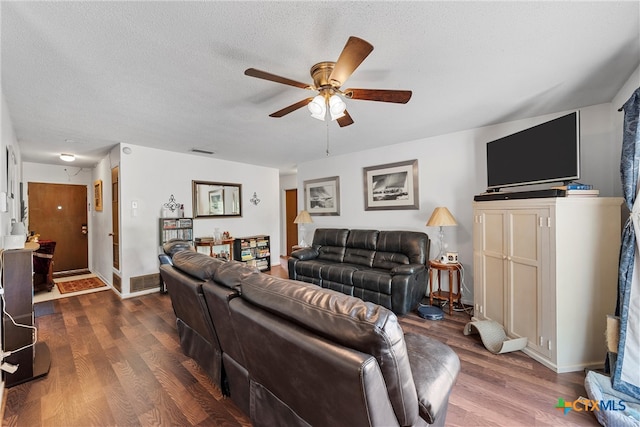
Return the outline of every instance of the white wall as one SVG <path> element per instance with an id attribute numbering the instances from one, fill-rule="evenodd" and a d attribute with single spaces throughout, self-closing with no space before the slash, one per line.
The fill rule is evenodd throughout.
<path id="1" fill-rule="evenodd" d="M 121 272 L 123 296 L 129 296 L 129 278 L 158 272 L 159 231 L 158 224 L 162 206 L 173 195 L 177 202 L 184 204 L 185 216 L 192 217 L 192 180 L 237 183 L 242 184 L 242 217 L 215 219 L 194 219 L 194 237 L 212 236 L 215 228 L 230 232 L 233 237 L 239 237 L 263 234 L 271 236 L 271 265 L 279 265 L 280 231 L 280 201 L 278 169 L 219 160 L 207 157 L 170 152 L 127 144 L 132 153 L 120 155 L 120 215 Z M 249 202 L 255 191 L 261 202 L 256 206 Z M 137 203 L 137 209 L 132 209 L 132 201 Z M 95 256 L 110 256 L 107 252 Z"/>
<path id="2" fill-rule="evenodd" d="M 0 92 L 1 98 L 1 120 L 0 124 L 1 140 L 1 153 L 0 157 L 2 166 L 2 171 L 0 179 L 0 191 L 7 193 L 8 188 L 7 171 L 7 149 L 9 146 L 13 150 L 17 164 L 15 170 L 15 181 L 14 198 L 7 197 L 7 203 L 6 210 L 0 209 L 0 236 L 10 234 L 11 224 L 12 220 L 20 221 L 22 218 L 20 211 L 20 203 L 19 184 L 22 174 L 22 164 L 20 151 L 10 115 L 3 93 Z"/>
<path id="3" fill-rule="evenodd" d="M 303 182 L 307 180 L 339 175 L 341 191 L 340 198 L 341 203 L 340 216 L 314 216 L 311 229 L 322 227 L 337 227 L 386 230 L 410 230 L 427 232 L 432 239 L 431 258 L 437 253 L 438 229 L 424 226 L 436 206 L 446 206 L 457 220 L 458 226 L 445 228 L 445 240 L 449 250 L 459 252 L 459 258 L 464 267 L 465 287 L 463 291 L 463 301 L 473 302 L 472 227 L 472 203 L 474 195 L 486 191 L 486 143 L 491 141 L 560 116 L 567 112 L 553 114 L 418 140 L 351 154 L 326 158 L 301 164 L 298 168 L 298 192 L 303 195 Z M 609 104 L 602 104 L 581 109 L 582 167 L 582 181 L 592 184 L 601 191 L 601 196 L 618 196 L 616 179 L 619 144 L 615 144 Z M 364 211 L 363 167 L 402 161 L 418 158 L 419 182 L 419 210 Z M 301 210 L 305 201 L 300 197 L 297 204 Z"/>

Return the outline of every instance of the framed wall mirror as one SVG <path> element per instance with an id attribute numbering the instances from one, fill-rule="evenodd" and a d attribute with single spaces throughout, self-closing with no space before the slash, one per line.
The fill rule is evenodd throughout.
<path id="1" fill-rule="evenodd" d="M 193 213 L 195 218 L 216 217 L 237 217 L 242 216 L 241 195 L 241 184 L 215 182 L 199 181 L 192 181 L 193 204 Z"/>

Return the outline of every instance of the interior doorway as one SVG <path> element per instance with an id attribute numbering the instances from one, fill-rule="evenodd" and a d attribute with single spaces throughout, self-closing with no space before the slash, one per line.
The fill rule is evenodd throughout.
<path id="1" fill-rule="evenodd" d="M 292 247 L 298 244 L 298 229 L 294 221 L 297 215 L 297 189 L 290 190 L 285 190 L 286 210 L 286 255 L 290 256 L 292 251 Z"/>
<path id="2" fill-rule="evenodd" d="M 27 187 L 28 201 L 28 219 L 29 231 L 39 235 L 40 240 L 51 240 L 56 242 L 54 256 L 53 271 L 58 272 L 80 270 L 87 270 L 88 264 L 87 185 L 37 183 L 29 182 Z"/>
<path id="3" fill-rule="evenodd" d="M 112 204 L 111 208 L 112 224 L 112 233 L 111 231 L 112 241 L 113 269 L 120 270 L 119 255 L 119 189 L 119 167 L 115 166 L 111 171 Z"/>

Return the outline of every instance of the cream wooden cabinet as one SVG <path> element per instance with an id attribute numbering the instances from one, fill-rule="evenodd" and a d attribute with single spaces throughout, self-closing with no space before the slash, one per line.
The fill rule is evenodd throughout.
<path id="1" fill-rule="evenodd" d="M 474 248 L 474 317 L 479 320 L 490 319 L 503 325 L 510 337 L 528 337 L 528 344 L 525 353 L 557 372 L 569 372 L 602 365 L 606 354 L 604 336 L 607 314 L 614 313 L 617 290 L 617 272 L 621 230 L 620 222 L 622 199 L 593 197 L 551 198 L 474 202 L 473 244 Z"/>

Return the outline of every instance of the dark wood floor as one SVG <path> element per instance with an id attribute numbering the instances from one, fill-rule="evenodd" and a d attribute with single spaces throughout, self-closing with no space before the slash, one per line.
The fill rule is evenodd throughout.
<path id="1" fill-rule="evenodd" d="M 175 319 L 168 295 L 153 294 L 121 301 L 111 290 L 53 301 L 36 320 L 40 340 L 46 342 L 51 350 L 52 364 L 49 376 L 5 390 L 4 426 L 143 426 L 156 425 L 189 426 L 250 426 L 250 422 L 229 399 L 225 399 L 197 365 L 181 352 L 175 326 Z M 460 357 L 462 369 L 451 396 L 447 421 L 447 426 L 524 426 L 599 425 L 591 413 L 571 411 L 566 415 L 554 408 L 559 397 L 569 401 L 585 395 L 583 373 L 556 374 L 520 352 L 498 355 L 489 354 L 477 337 L 463 335 L 462 329 L 470 317 L 463 313 L 455 313 L 441 321 L 427 321 L 412 313 L 403 317 L 400 322 L 405 330 L 430 335 L 450 345 Z M 273 275 L 287 275 L 284 268 L 274 267 Z"/>

